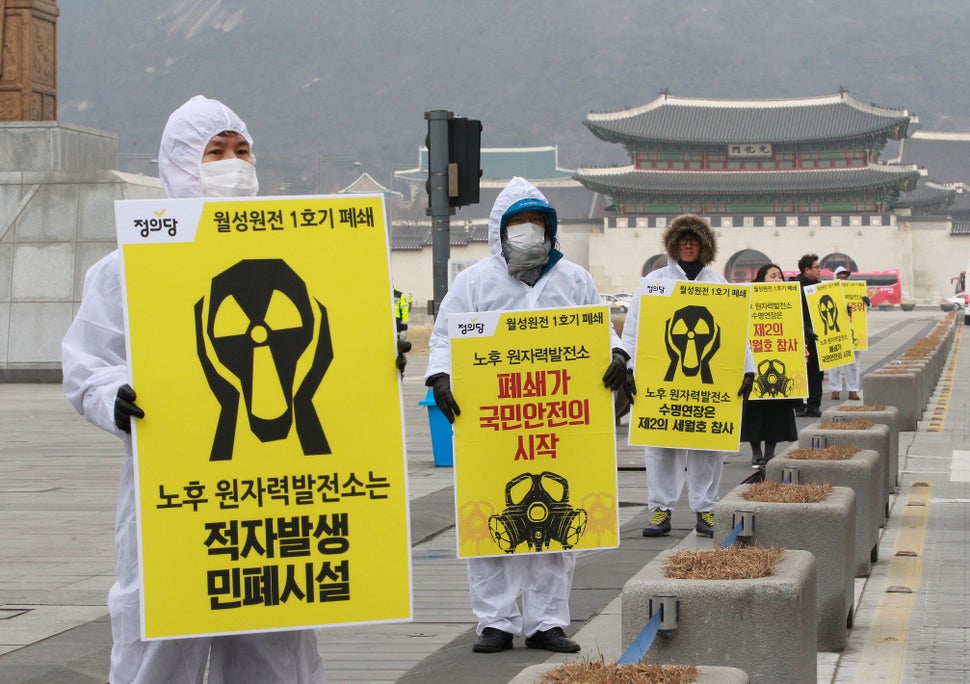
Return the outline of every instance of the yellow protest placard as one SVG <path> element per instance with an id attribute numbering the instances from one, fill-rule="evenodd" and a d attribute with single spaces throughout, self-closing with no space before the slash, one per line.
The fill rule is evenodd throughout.
<path id="1" fill-rule="evenodd" d="M 812 285 L 805 286 L 804 291 L 814 331 L 818 336 L 817 344 L 819 367 L 822 371 L 850 363 L 854 360 L 852 336 L 847 307 L 840 280 L 834 280 Z"/>
<path id="2" fill-rule="evenodd" d="M 850 321 L 854 351 L 864 351 L 868 349 L 867 307 L 863 299 L 867 294 L 867 286 L 865 281 L 856 281 L 846 280 L 840 281 L 850 314 Z"/>
<path id="3" fill-rule="evenodd" d="M 635 361 L 635 375 L 638 394 L 632 408 L 629 443 L 637 445 L 719 451 L 739 449 L 742 399 L 736 395 L 743 379 L 750 294 L 750 285 L 663 280 L 655 280 L 641 286 Z"/>
<path id="4" fill-rule="evenodd" d="M 807 397 L 807 372 L 805 358 L 804 332 L 800 286 L 797 282 L 778 282 L 774 283 L 752 283 L 751 310 L 748 335 L 757 370 L 754 385 L 750 396 L 751 400 Z"/>
<path id="5" fill-rule="evenodd" d="M 608 307 L 598 306 L 507 312 L 495 311 L 448 315 L 454 393 L 463 413 L 454 422 L 456 514 L 459 558 L 615 547 L 619 544 L 615 447 L 612 394 L 601 379 L 611 357 Z"/>
<path id="6" fill-rule="evenodd" d="M 116 202 L 116 222 L 122 258 L 131 377 L 145 419 L 133 421 L 141 557 L 143 634 L 146 639 L 409 619 L 411 615 L 410 548 L 400 380 L 395 365 L 395 333 L 382 196 L 152 200 Z"/>

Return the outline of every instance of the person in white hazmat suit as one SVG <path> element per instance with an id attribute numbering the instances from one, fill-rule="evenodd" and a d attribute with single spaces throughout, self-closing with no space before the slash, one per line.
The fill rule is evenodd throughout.
<path id="1" fill-rule="evenodd" d="M 122 469 L 116 521 L 117 578 L 108 595 L 113 641 L 110 672 L 110 683 L 171 684 L 202 683 L 208 665 L 209 684 L 249 683 L 314 684 L 325 682 L 324 664 L 317 650 L 317 631 L 309 629 L 226 636 L 147 641 L 140 640 L 140 591 L 130 419 L 145 416 L 135 402 L 127 368 L 119 253 L 115 250 L 91 267 L 86 274 L 81 306 L 62 343 L 64 390 L 71 403 L 87 420 L 122 439 L 128 455 Z M 219 102 L 196 95 L 171 115 L 162 136 L 158 158 L 161 179 L 169 198 L 251 196 L 258 192 L 251 138 L 244 122 L 230 109 Z"/>
<path id="2" fill-rule="evenodd" d="M 591 275 L 556 249 L 557 213 L 537 188 L 521 177 L 514 177 L 497 198 L 490 213 L 488 239 L 491 255 L 458 274 L 442 303 L 429 341 L 430 355 L 424 382 L 432 388 L 436 403 L 451 423 L 461 411 L 450 387 L 451 362 L 447 319 L 450 313 L 503 310 L 515 310 L 603 304 Z M 572 551 L 468 559 L 471 606 L 478 619 L 475 652 L 490 653 L 512 648 L 514 636 L 525 635 L 527 647 L 560 652 L 578 652 L 581 646 L 564 635 L 570 620 L 568 601 L 576 562 Z M 609 389 L 625 392 L 632 401 L 632 375 L 627 370 L 629 355 L 620 348 L 620 339 L 611 329 L 613 353 L 603 381 Z M 613 462 L 614 453 L 598 455 Z M 522 609 L 516 603 L 521 591 Z"/>
<path id="3" fill-rule="evenodd" d="M 647 447 L 645 451 L 646 473 L 648 488 L 648 505 L 652 518 L 642 534 L 647 537 L 662 536 L 670 533 L 672 512 L 682 492 L 686 472 L 689 506 L 696 514 L 695 532 L 699 535 L 713 538 L 714 508 L 719 499 L 718 489 L 723 469 L 723 453 L 705 450 Z M 624 349 L 632 358 L 636 348 L 640 298 L 649 279 L 689 280 L 700 282 L 726 283 L 726 279 L 707 266 L 716 257 L 716 242 L 714 232 L 706 221 L 692 214 L 675 218 L 663 234 L 663 242 L 669 265 L 651 272 L 643 278 L 631 301 L 624 323 L 622 338 Z M 744 372 L 738 395 L 747 398 L 753 386 L 755 364 L 750 348 L 746 345 Z"/>
<path id="4" fill-rule="evenodd" d="M 859 392 L 861 387 L 860 378 L 861 354 L 857 349 L 854 353 L 854 359 L 851 363 L 829 369 L 829 384 L 832 391 L 831 399 L 840 400 L 843 387 L 849 392 L 848 400 L 860 400 Z M 849 279 L 851 271 L 844 266 L 838 266 L 834 272 L 835 279 L 844 281 Z M 862 299 L 864 306 L 869 306 L 870 302 L 869 297 L 865 295 Z M 848 315 L 851 322 L 851 308 Z"/>

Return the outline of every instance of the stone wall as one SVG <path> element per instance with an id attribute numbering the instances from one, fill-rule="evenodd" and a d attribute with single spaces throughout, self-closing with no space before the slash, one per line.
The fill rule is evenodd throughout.
<path id="1" fill-rule="evenodd" d="M 164 197 L 159 180 L 112 171 L 117 159 L 117 135 L 53 122 L 9 122 L 0 124 L 0 380 L 35 381 L 57 381 L 60 376 L 60 342 L 77 309 L 81 297 L 84 274 L 92 264 L 116 247 L 113 200 Z"/>

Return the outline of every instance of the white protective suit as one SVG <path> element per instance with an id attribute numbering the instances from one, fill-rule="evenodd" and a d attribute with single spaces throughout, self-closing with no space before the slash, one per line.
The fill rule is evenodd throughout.
<path id="1" fill-rule="evenodd" d="M 680 497 L 685 479 L 685 465 L 688 490 L 688 501 L 690 509 L 695 512 L 711 512 L 719 500 L 718 489 L 723 467 L 723 452 L 703 450 L 645 447 L 645 457 L 649 510 L 654 511 L 660 509 L 672 511 Z M 622 340 L 624 350 L 634 359 L 635 353 L 640 300 L 646 280 L 652 279 L 690 280 L 677 261 L 668 257 L 668 266 L 649 273 L 641 282 L 631 300 L 624 324 Z M 705 266 L 693 281 L 727 283 L 724 277 Z M 744 373 L 755 373 L 756 367 L 749 346 L 746 350 Z M 736 386 L 724 388 L 728 391 L 736 392 L 743 378 L 738 377 Z"/>
<path id="2" fill-rule="evenodd" d="M 498 196 L 490 213 L 488 238 L 491 255 L 458 274 L 443 301 L 430 338 L 430 355 L 425 380 L 438 373 L 452 373 L 448 329 L 448 315 L 452 313 L 499 310 L 517 310 L 585 305 L 599 305 L 603 303 L 590 274 L 575 263 L 560 258 L 532 287 L 509 275 L 507 264 L 501 250 L 500 229 L 502 216 L 512 204 L 525 198 L 546 199 L 539 190 L 523 178 L 515 177 Z M 532 636 L 537 631 L 568 626 L 570 619 L 568 604 L 575 564 L 573 551 L 468 559 L 468 570 L 472 608 L 479 621 L 476 630 L 479 636 L 487 626 L 516 635 Z M 620 347 L 620 339 L 613 333 L 612 347 Z M 517 596 L 522 592 L 522 611 L 517 604 Z M 461 395 L 456 393 L 455 400 L 461 407 Z M 603 454 L 604 458 L 614 459 L 614 454 Z M 611 359 L 603 360 L 605 370 Z"/>
<path id="3" fill-rule="evenodd" d="M 140 641 L 140 593 L 134 479 L 131 436 L 115 427 L 113 407 L 119 386 L 130 382 L 127 364 L 119 254 L 115 250 L 91 267 L 86 275 L 80 308 L 62 343 L 63 387 L 72 405 L 89 421 L 122 439 L 128 456 L 122 468 L 115 531 L 118 576 L 108 595 L 113 640 L 110 683 L 165 684 L 202 684 L 207 662 L 209 684 L 247 683 L 314 684 L 325 682 L 324 666 L 317 649 L 317 637 L 314 629 L 227 636 L 150 641 Z M 162 137 L 159 155 L 160 177 L 170 197 L 197 197 L 201 195 L 200 170 L 204 147 L 215 134 L 228 130 L 240 133 L 253 144 L 245 125 L 230 109 L 216 101 L 196 96 L 171 115 Z"/>

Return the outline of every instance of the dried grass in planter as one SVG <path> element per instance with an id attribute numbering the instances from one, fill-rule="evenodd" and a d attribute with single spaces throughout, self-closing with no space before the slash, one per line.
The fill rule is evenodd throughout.
<path id="1" fill-rule="evenodd" d="M 860 451 L 861 449 L 855 446 L 833 446 L 817 449 L 804 448 L 794 449 L 785 452 L 785 458 L 795 460 L 847 460 Z"/>
<path id="2" fill-rule="evenodd" d="M 725 549 L 719 548 L 711 550 L 686 550 L 678 552 L 669 557 L 664 568 L 665 577 L 673 579 L 706 579 L 711 580 L 752 579 L 761 578 L 773 575 L 775 567 L 784 558 L 785 550 L 778 547 L 752 547 L 732 547 Z"/>
<path id="3" fill-rule="evenodd" d="M 563 664 L 542 674 L 540 680 L 542 684 L 687 684 L 697 680 L 699 673 L 697 667 L 693 665 L 682 666 L 636 663 L 628 664 L 605 663 L 601 655 L 599 661 L 581 661 Z"/>
<path id="4" fill-rule="evenodd" d="M 821 483 L 789 484 L 771 481 L 750 484 L 740 495 L 743 499 L 751 501 L 779 503 L 816 503 L 827 499 L 833 492 L 833 484 L 825 482 Z"/>
<path id="5" fill-rule="evenodd" d="M 872 428 L 874 423 L 868 419 L 861 418 L 849 421 L 836 421 L 824 422 L 819 424 L 819 429 L 828 430 L 864 430 Z"/>
<path id="6" fill-rule="evenodd" d="M 892 367 L 883 367 L 874 372 L 878 374 L 904 374 L 912 372 L 909 368 Z"/>
<path id="7" fill-rule="evenodd" d="M 870 412 L 882 411 L 886 409 L 886 405 L 879 403 L 873 403 L 875 404 L 851 405 L 847 405 L 839 407 L 839 412 L 849 412 L 853 411 L 860 412 Z"/>

